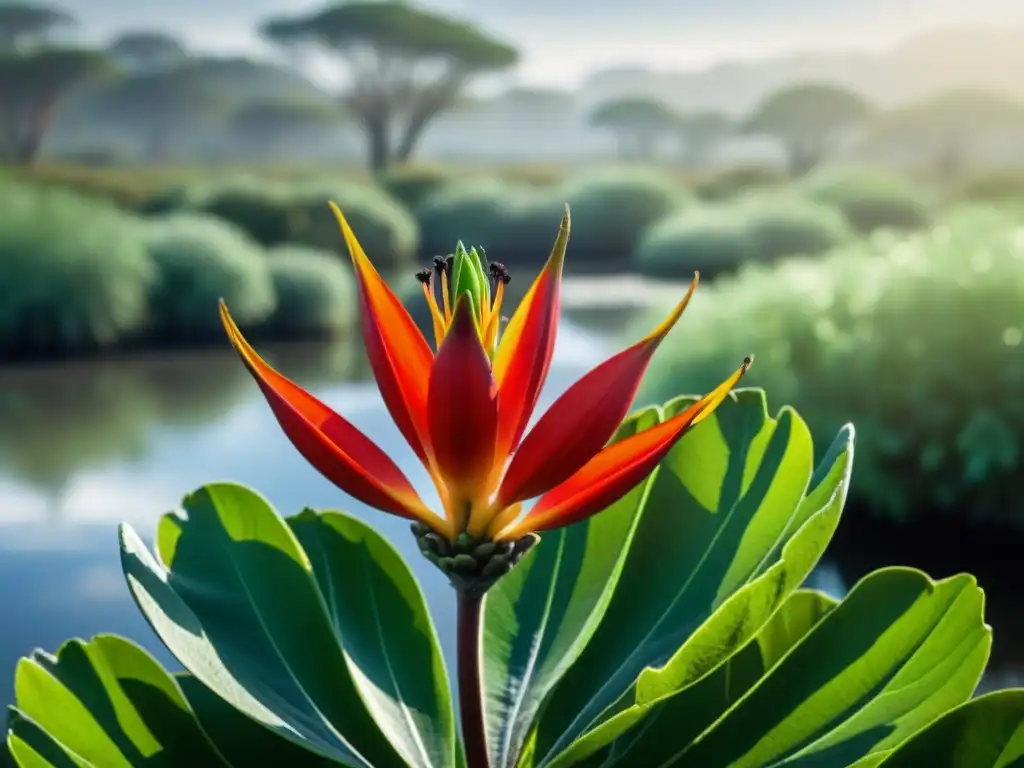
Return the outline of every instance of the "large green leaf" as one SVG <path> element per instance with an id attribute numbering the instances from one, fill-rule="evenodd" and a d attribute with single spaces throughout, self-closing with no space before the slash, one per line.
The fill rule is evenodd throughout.
<path id="1" fill-rule="evenodd" d="M 138 766 L 227 765 L 205 737 L 175 681 L 143 649 L 118 636 L 100 635 L 87 642 L 72 639 L 61 647 L 55 657 L 37 650 L 32 657 L 20 660 L 15 673 L 16 710 L 11 713 L 9 741 L 18 765 L 95 765 L 113 768 Z"/>
<path id="2" fill-rule="evenodd" d="M 802 583 L 820 557 L 838 524 L 852 461 L 852 428 L 844 428 L 820 469 L 812 476 L 813 449 L 808 428 L 792 409 L 783 408 L 776 419 L 769 418 L 762 390 L 737 390 L 708 418 L 682 439 L 662 463 L 653 480 L 612 601 L 593 638 L 544 706 L 534 744 L 535 764 L 570 765 L 603 748 L 641 718 L 648 707 L 662 697 L 697 682 L 739 650 L 765 625 L 782 602 Z M 684 409 L 693 399 L 684 397 L 665 406 L 666 419 Z"/>
<path id="3" fill-rule="evenodd" d="M 513 768 L 544 698 L 581 652 L 603 616 L 615 587 L 650 481 L 650 477 L 613 506 L 582 523 L 547 533 L 519 565 L 487 594 L 485 606 L 484 681 L 487 706 L 488 743 L 494 768 Z M 630 417 L 620 428 L 615 439 L 622 439 L 658 422 L 660 415 L 653 407 Z"/>
<path id="4" fill-rule="evenodd" d="M 670 755 L 663 745 L 649 745 L 659 753 L 653 763 L 644 752 L 634 751 L 635 764 L 695 768 L 760 768 L 767 766 L 845 768 L 876 752 L 885 753 L 949 709 L 968 699 L 979 681 L 990 651 L 991 631 L 983 622 L 983 594 L 972 577 L 963 574 L 935 583 L 918 570 L 888 567 L 867 576 L 728 710 L 690 743 L 678 739 Z"/>
<path id="5" fill-rule="evenodd" d="M 670 758 L 680 747 L 696 738 L 753 687 L 774 665 L 836 606 L 837 602 L 823 593 L 812 590 L 798 590 L 792 594 L 752 641 L 713 672 L 679 694 L 663 700 L 634 727 L 627 731 L 587 765 L 644 765 L 657 766 Z"/>
<path id="6" fill-rule="evenodd" d="M 384 768 L 402 766 L 447 768 L 455 764 L 454 718 L 443 663 L 424 599 L 409 569 L 389 545 L 367 525 L 342 514 L 305 512 L 286 523 L 261 496 L 242 486 L 225 483 L 203 487 L 183 500 L 184 517 L 164 516 L 157 534 L 158 563 L 129 526 L 121 529 L 123 569 L 138 605 L 168 648 L 196 678 L 244 714 L 304 748 L 344 764 Z"/>
<path id="7" fill-rule="evenodd" d="M 995 692 L 979 697 L 948 712 L 895 749 L 876 765 L 880 768 L 987 768 L 1024 768 L 1024 689 L 1012 689 Z"/>

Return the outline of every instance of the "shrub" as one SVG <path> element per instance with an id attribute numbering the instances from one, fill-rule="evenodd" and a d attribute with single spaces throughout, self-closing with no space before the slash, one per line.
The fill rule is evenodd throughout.
<path id="1" fill-rule="evenodd" d="M 217 310 L 218 299 L 224 298 L 239 326 L 255 326 L 266 320 L 275 309 L 276 300 L 266 256 L 260 247 L 240 229 L 206 214 L 178 213 L 150 222 L 147 234 L 147 249 L 158 269 L 158 277 L 150 296 L 152 330 L 157 338 L 170 341 L 201 340 L 218 337 L 223 333 Z"/>
<path id="2" fill-rule="evenodd" d="M 966 200 L 989 201 L 1013 201 L 1024 200 L 1024 173 L 1017 171 L 997 171 L 976 174 L 962 181 L 957 190 L 957 196 Z"/>
<path id="3" fill-rule="evenodd" d="M 115 346 L 140 330 L 146 321 L 146 299 L 155 271 L 144 249 L 140 222 L 108 203 L 83 197 L 67 191 L 3 182 L 0 188 L 5 208 L 0 220 L 0 354 L 7 357 L 71 353 Z"/>
<path id="4" fill-rule="evenodd" d="M 591 266 L 601 269 L 628 269 L 630 257 L 642 234 L 647 227 L 677 209 L 688 200 L 688 195 L 675 181 L 658 173 L 636 169 L 606 169 L 570 178 L 561 192 L 562 198 L 570 204 L 573 218 L 573 252 L 578 255 L 574 266 Z"/>
<path id="5" fill-rule="evenodd" d="M 497 179 L 487 178 L 453 182 L 443 186 L 425 199 L 416 211 L 421 234 L 421 259 L 451 252 L 459 240 L 469 245 L 481 245 L 496 258 L 500 239 L 505 227 L 507 201 L 514 187 Z"/>
<path id="6" fill-rule="evenodd" d="M 634 268 L 642 274 L 657 277 L 684 277 L 699 269 L 703 278 L 712 278 L 719 274 L 736 270 L 754 256 L 754 245 L 745 222 L 736 210 L 723 206 L 699 206 L 662 219 L 647 230 L 641 239 L 634 253 Z"/>
<path id="7" fill-rule="evenodd" d="M 787 182 L 791 176 L 783 169 L 769 166 L 747 165 L 724 170 L 697 184 L 695 190 L 697 196 L 705 200 L 716 201 L 732 198 L 738 194 L 761 188 L 780 186 Z"/>
<path id="8" fill-rule="evenodd" d="M 1024 228 L 989 211 L 967 210 L 929 232 L 907 235 L 884 233 L 816 262 L 790 261 L 772 268 L 755 265 L 699 294 L 687 314 L 686 332 L 671 336 L 646 382 L 645 397 L 656 399 L 681 389 L 706 390 L 746 353 L 756 354 L 749 383 L 768 387 L 779 399 L 797 406 L 821 435 L 850 420 L 858 427 L 858 472 L 853 493 L 872 510 L 902 519 L 935 511 L 978 519 L 1010 518 L 1024 524 L 1024 511 L 1013 499 L 1024 478 L 1024 406 L 1019 395 L 1024 384 Z"/>
<path id="9" fill-rule="evenodd" d="M 87 196 L 101 198 L 129 211 L 137 212 L 143 209 L 161 185 L 158 179 L 135 170 L 89 167 L 79 164 L 43 164 L 14 169 L 15 177 L 29 183 L 61 188 Z"/>
<path id="10" fill-rule="evenodd" d="M 925 227 L 931 220 L 930 205 L 922 193 L 897 176 L 875 170 L 856 170 L 828 169 L 810 176 L 803 184 L 811 198 L 838 207 L 856 230 L 867 234 L 882 228 L 909 230 Z"/>
<path id="11" fill-rule="evenodd" d="M 379 270 L 392 271 L 410 268 L 416 256 L 420 242 L 419 228 L 413 215 L 382 189 L 358 183 L 349 182 L 336 184 L 314 183 L 289 185 L 286 190 L 289 215 L 287 241 L 339 254 L 348 262 L 348 253 L 336 220 L 328 205 L 328 201 L 333 201 L 339 206 L 358 237 L 361 244 Z"/>
<path id="12" fill-rule="evenodd" d="M 750 260 L 767 262 L 791 255 L 818 255 L 850 240 L 853 234 L 842 215 L 831 207 L 793 197 L 774 198 L 758 197 L 728 204 L 708 205 L 686 209 L 653 225 L 642 237 L 634 253 L 634 268 L 650 276 L 688 278 L 696 269 L 706 278 L 734 271 Z"/>
<path id="13" fill-rule="evenodd" d="M 451 179 L 451 173 L 445 169 L 434 166 L 403 166 L 390 169 L 380 176 L 379 183 L 389 194 L 411 211 L 415 210 L 418 205 L 429 195 Z"/>
<path id="14" fill-rule="evenodd" d="M 287 197 L 276 185 L 249 183 L 239 184 L 235 183 L 209 191 L 193 206 L 198 210 L 224 220 L 238 227 L 263 246 L 273 246 L 287 241 L 290 235 L 289 219 L 290 213 Z"/>
<path id="15" fill-rule="evenodd" d="M 287 337 L 306 337 L 334 334 L 349 327 L 354 320 L 356 304 L 355 285 L 351 274 L 333 254 L 299 246 L 288 245 L 273 249 L 269 254 L 269 268 L 277 298 L 277 307 L 267 325 L 273 335 Z"/>
<path id="16" fill-rule="evenodd" d="M 765 197 L 748 198 L 741 203 L 741 211 L 754 248 L 753 258 L 763 262 L 778 260 L 782 256 L 801 255 L 818 255 L 852 239 L 854 234 L 841 212 L 831 206 L 794 197 Z"/>

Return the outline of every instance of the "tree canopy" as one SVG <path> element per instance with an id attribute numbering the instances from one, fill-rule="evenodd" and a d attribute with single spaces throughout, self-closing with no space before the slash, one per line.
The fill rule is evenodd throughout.
<path id="1" fill-rule="evenodd" d="M 183 43 L 173 36 L 158 30 L 135 30 L 121 33 L 108 46 L 109 53 L 122 65 L 132 70 L 148 70 L 173 66 L 181 63 L 187 58 L 188 53 Z"/>
<path id="2" fill-rule="evenodd" d="M 588 118 L 590 126 L 611 130 L 616 136 L 620 157 L 647 158 L 652 154 L 655 142 L 661 137 L 675 132 L 679 126 L 679 116 L 673 109 L 659 99 L 638 96 L 613 99 L 602 103 L 592 110 Z"/>
<path id="3" fill-rule="evenodd" d="M 745 132 L 769 134 L 780 140 L 787 149 L 792 170 L 799 173 L 809 170 L 834 149 L 846 132 L 865 123 L 874 111 L 872 105 L 860 94 L 841 86 L 824 83 L 809 83 L 783 88 L 765 98 L 743 125 Z"/>
<path id="4" fill-rule="evenodd" d="M 56 6 L 37 3 L 13 2 L 1 2 L 0 7 L 0 52 L 9 52 L 22 49 L 26 46 L 46 41 L 51 33 L 58 27 L 73 25 L 74 19 L 68 12 Z"/>
<path id="5" fill-rule="evenodd" d="M 279 144 L 299 132 L 328 126 L 339 122 L 342 118 L 340 111 L 331 105 L 319 101 L 294 100 L 260 100 L 243 103 L 230 114 L 228 121 L 229 129 L 233 137 L 248 148 L 263 152 L 272 151 Z"/>
<path id="6" fill-rule="evenodd" d="M 371 168 L 379 171 L 393 161 L 407 162 L 428 121 L 454 104 L 468 81 L 477 75 L 510 67 L 518 61 L 517 50 L 472 25 L 404 2 L 371 2 L 361 1 L 334 5 L 313 14 L 269 19 L 259 27 L 263 37 L 299 55 L 310 48 L 335 55 L 346 67 L 350 86 L 343 96 L 346 108 L 361 124 L 368 137 Z M 393 145 L 391 135 L 398 135 L 398 143 Z"/>

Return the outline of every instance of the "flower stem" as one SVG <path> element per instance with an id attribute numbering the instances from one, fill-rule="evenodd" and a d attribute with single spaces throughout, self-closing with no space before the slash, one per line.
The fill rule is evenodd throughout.
<path id="1" fill-rule="evenodd" d="M 457 658 L 461 723 L 467 759 L 467 768 L 490 768 L 486 738 L 481 671 L 481 639 L 482 595 L 459 590 L 457 613 Z"/>

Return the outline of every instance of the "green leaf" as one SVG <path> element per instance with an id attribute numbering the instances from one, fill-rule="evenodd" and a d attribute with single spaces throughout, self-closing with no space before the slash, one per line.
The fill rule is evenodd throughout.
<path id="1" fill-rule="evenodd" d="M 877 764 L 879 768 L 917 768 L 922 765 L 931 768 L 1021 768 L 1024 764 L 1024 689 L 1009 689 L 995 692 L 979 697 L 948 712 L 899 746 Z"/>
<path id="2" fill-rule="evenodd" d="M 650 477 L 613 506 L 583 522 L 547 533 L 522 561 L 487 594 L 484 610 L 484 683 L 487 706 L 487 732 L 493 768 L 511 768 L 515 765 L 542 701 L 581 652 L 596 629 L 610 601 L 651 479 Z M 620 440 L 659 422 L 659 410 L 650 408 L 630 417 L 620 428 L 614 439 Z"/>
<path id="3" fill-rule="evenodd" d="M 242 768 L 253 764 L 256 759 L 263 765 L 293 768 L 329 768 L 338 764 L 300 747 L 276 734 L 240 712 L 200 682 L 191 673 L 181 673 L 175 677 L 181 689 L 208 739 L 228 764 Z"/>
<path id="4" fill-rule="evenodd" d="M 666 766 L 728 765 L 732 768 L 759 768 L 763 766 L 807 766 L 844 768 L 873 753 L 888 751 L 950 708 L 969 698 L 981 677 L 991 646 L 991 631 L 983 622 L 983 594 L 972 577 L 963 574 L 936 583 L 920 572 L 909 568 L 885 568 L 866 577 L 855 588 L 732 707 L 691 744 L 678 743 L 675 757 L 658 764 Z"/>
<path id="5" fill-rule="evenodd" d="M 662 700 L 637 725 L 626 732 L 601 753 L 600 765 L 660 765 L 671 758 L 681 744 L 686 744 L 696 738 L 758 682 L 774 665 L 836 606 L 837 601 L 820 592 L 809 590 L 798 590 L 792 594 L 759 633 L 736 654 L 709 675 L 677 695 Z"/>
<path id="6" fill-rule="evenodd" d="M 645 503 L 612 603 L 587 647 L 553 692 L 541 715 L 536 746 L 537 764 L 569 765 L 604 747 L 624 732 L 656 700 L 696 682 L 744 646 L 810 573 L 836 528 L 845 496 L 852 456 L 852 428 L 843 429 L 830 456 L 834 461 L 814 476 L 819 482 L 806 493 L 812 477 L 813 448 L 807 427 L 791 408 L 783 408 L 776 419 L 769 418 L 762 390 L 736 390 L 713 414 L 684 437 L 662 462 Z M 680 412 L 695 400 L 684 397 L 665 406 L 665 419 Z M 598 734 L 594 730 L 626 710 L 623 717 Z M 587 732 L 587 743 L 578 743 Z"/>
<path id="7" fill-rule="evenodd" d="M 10 722 L 12 749 L 20 766 L 35 764 L 125 766 L 173 766 L 191 764 L 215 766 L 226 764 L 206 738 L 173 678 L 145 651 L 124 638 L 102 634 L 87 642 L 71 639 L 59 649 L 56 657 L 39 651 L 19 661 L 15 675 L 16 710 Z"/>
<path id="8" fill-rule="evenodd" d="M 196 678 L 244 714 L 305 749 L 344 764 L 372 766 L 453 766 L 455 761 L 453 714 L 434 633 L 422 596 L 407 567 L 379 536 L 362 523 L 337 513 L 303 513 L 286 524 L 260 495 L 239 485 L 224 483 L 205 486 L 183 500 L 184 517 L 164 516 L 156 536 L 161 563 L 150 554 L 130 526 L 121 527 L 123 569 L 136 602 L 166 646 Z"/>

